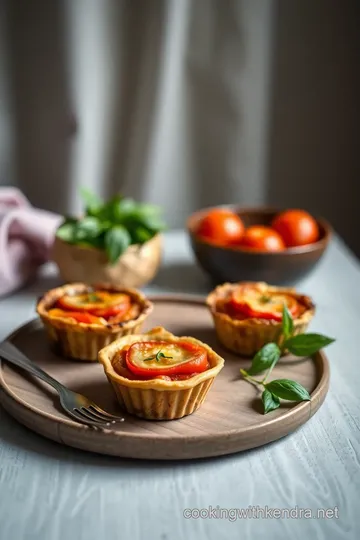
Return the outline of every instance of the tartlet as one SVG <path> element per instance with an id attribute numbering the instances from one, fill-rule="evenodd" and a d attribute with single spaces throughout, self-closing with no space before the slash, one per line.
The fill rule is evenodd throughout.
<path id="1" fill-rule="evenodd" d="M 272 342 L 281 345 L 282 337 L 282 306 L 284 301 L 293 311 L 292 316 L 294 325 L 293 336 L 305 332 L 315 313 L 315 306 L 310 297 L 297 293 L 295 288 L 275 287 L 263 282 L 241 282 L 237 283 L 225 283 L 217 287 L 207 296 L 206 303 L 212 316 L 218 340 L 228 350 L 244 356 L 251 356 L 255 354 L 267 343 Z M 277 303 L 272 316 L 272 302 Z M 254 302 L 259 310 L 250 309 Z"/>
<path id="2" fill-rule="evenodd" d="M 178 337 L 167 331 L 162 327 L 156 327 L 146 333 L 122 337 L 100 351 L 98 357 L 99 361 L 103 366 L 106 375 L 114 390 L 121 407 L 131 414 L 149 420 L 167 420 L 178 419 L 193 413 L 202 405 L 216 377 L 224 365 L 224 360 L 206 344 L 192 337 Z M 190 373 L 192 368 L 187 367 L 189 376 L 169 375 L 149 375 L 145 376 L 133 373 L 129 377 L 128 362 L 129 351 L 142 349 L 142 344 L 145 348 L 144 357 L 149 347 L 165 351 L 165 358 L 173 358 L 170 354 L 166 355 L 166 351 L 175 351 L 184 346 L 205 352 L 206 356 L 207 366 L 202 372 Z M 137 368 L 147 369 L 143 366 L 147 360 L 153 363 L 151 370 L 157 369 L 154 355 L 137 361 Z M 162 369 L 167 369 L 171 366 L 178 365 L 162 359 Z M 186 369 L 185 360 L 180 364 Z"/>
<path id="3" fill-rule="evenodd" d="M 74 360 L 97 361 L 99 350 L 105 347 L 120 337 L 139 332 L 144 322 L 153 309 L 153 304 L 140 292 L 135 289 L 119 287 L 107 284 L 99 284 L 89 285 L 82 283 L 72 283 L 50 290 L 39 299 L 36 310 L 42 321 L 51 344 L 63 355 Z"/>

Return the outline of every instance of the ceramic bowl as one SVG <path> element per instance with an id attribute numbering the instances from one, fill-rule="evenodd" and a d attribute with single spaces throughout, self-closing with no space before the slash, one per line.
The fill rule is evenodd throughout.
<path id="1" fill-rule="evenodd" d="M 275 285 L 294 285 L 307 276 L 315 269 L 327 248 L 332 234 L 331 226 L 322 218 L 317 219 L 320 232 L 320 239 L 316 242 L 305 246 L 289 248 L 281 252 L 256 252 L 248 248 L 232 247 L 221 247 L 198 238 L 195 233 L 197 223 L 211 208 L 207 208 L 196 212 L 187 219 L 187 228 L 195 258 L 204 271 L 210 276 L 213 283 L 217 284 L 227 282 L 250 281 L 263 281 Z M 253 225 L 269 225 L 276 214 L 284 210 L 266 207 L 252 208 L 243 208 L 233 205 L 226 205 L 225 207 L 234 211 L 240 216 L 246 227 Z"/>

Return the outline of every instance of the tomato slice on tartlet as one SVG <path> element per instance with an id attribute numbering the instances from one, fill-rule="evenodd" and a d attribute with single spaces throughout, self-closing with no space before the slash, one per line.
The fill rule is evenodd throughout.
<path id="1" fill-rule="evenodd" d="M 262 292 L 258 290 L 254 287 L 245 291 L 241 289 L 235 290 L 231 295 L 229 306 L 233 313 L 239 313 L 244 316 L 250 318 L 258 318 L 270 320 L 274 320 L 280 322 L 282 321 L 283 306 L 286 305 L 292 317 L 296 317 L 299 313 L 300 307 L 296 299 L 291 295 L 286 293 Z"/>
<path id="2" fill-rule="evenodd" d="M 123 315 L 131 308 L 131 300 L 130 296 L 124 293 L 115 293 L 104 291 L 97 291 L 95 292 L 72 295 L 65 295 L 57 300 L 57 305 L 60 309 L 80 312 L 84 312 L 95 315 L 94 316 L 107 318 L 112 316 Z"/>
<path id="3" fill-rule="evenodd" d="M 54 317 L 69 318 L 75 319 L 77 322 L 89 324 L 104 324 L 100 317 L 93 315 L 89 313 L 79 311 L 71 311 L 55 308 L 50 310 L 49 311 L 49 315 Z"/>
<path id="4" fill-rule="evenodd" d="M 200 373 L 208 369 L 208 360 L 206 350 L 201 347 L 188 342 L 147 341 L 145 342 L 137 342 L 131 345 L 127 351 L 125 359 L 127 368 L 134 374 L 141 376 L 154 377 L 165 375 L 180 375 Z"/>

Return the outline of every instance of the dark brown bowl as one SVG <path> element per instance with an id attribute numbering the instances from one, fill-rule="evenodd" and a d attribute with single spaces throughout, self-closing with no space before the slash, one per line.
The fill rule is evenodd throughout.
<path id="1" fill-rule="evenodd" d="M 212 279 L 215 284 L 227 282 L 250 281 L 264 281 L 273 285 L 294 285 L 312 272 L 318 264 L 328 245 L 332 234 L 331 226 L 322 218 L 317 219 L 320 232 L 320 239 L 316 242 L 305 246 L 289 248 L 281 252 L 255 252 L 251 249 L 235 247 L 221 247 L 204 241 L 198 238 L 195 233 L 197 223 L 211 208 L 206 208 L 193 214 L 188 218 L 187 227 L 193 251 L 200 266 Z M 266 207 L 252 208 L 242 208 L 231 205 L 221 206 L 233 210 L 241 217 L 246 227 L 253 225 L 270 225 L 274 216 L 283 210 Z"/>

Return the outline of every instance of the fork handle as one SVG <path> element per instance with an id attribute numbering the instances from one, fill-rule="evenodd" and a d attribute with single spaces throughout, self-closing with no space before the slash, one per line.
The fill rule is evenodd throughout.
<path id="1" fill-rule="evenodd" d="M 49 375 L 25 356 L 15 347 L 11 343 L 7 342 L 0 343 L 0 357 L 9 362 L 23 369 L 31 374 L 36 376 L 52 386 L 59 392 L 63 387 L 61 383 Z"/>

